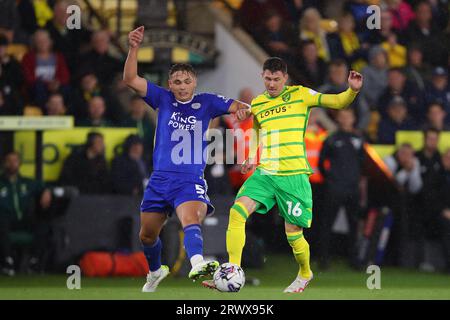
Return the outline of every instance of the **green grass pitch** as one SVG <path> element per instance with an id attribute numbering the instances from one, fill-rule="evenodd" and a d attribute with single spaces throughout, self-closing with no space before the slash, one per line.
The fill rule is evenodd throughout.
<path id="1" fill-rule="evenodd" d="M 255 300 L 263 299 L 270 300 L 315 299 L 450 299 L 450 276 L 442 274 L 428 274 L 406 269 L 381 267 L 381 290 L 369 290 L 365 284 L 369 275 L 364 272 L 354 272 L 341 263 L 334 264 L 330 270 L 325 272 L 315 272 L 315 278 L 303 294 L 282 294 L 283 289 L 294 279 L 296 272 L 296 265 L 292 257 L 285 255 L 267 256 L 265 267 L 261 270 L 246 269 L 246 276 L 257 278 L 261 281 L 259 286 L 246 285 L 239 293 L 221 293 L 206 289 L 186 278 L 169 277 L 161 283 L 157 293 L 140 293 L 145 278 L 93 278 L 81 277 L 81 290 L 68 290 L 66 286 L 67 277 L 63 275 L 43 275 L 7 277 L 0 277 L 0 299 L 134 299 L 197 300 L 211 299 L 216 300 L 250 299 Z"/>

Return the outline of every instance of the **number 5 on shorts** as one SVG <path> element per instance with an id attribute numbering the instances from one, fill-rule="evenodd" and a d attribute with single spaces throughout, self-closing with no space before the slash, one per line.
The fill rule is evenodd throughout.
<path id="1" fill-rule="evenodd" d="M 291 215 L 291 214 L 296 217 L 299 217 L 302 213 L 302 209 L 300 208 L 300 204 L 298 201 L 295 205 L 293 209 L 292 206 L 292 201 L 286 201 L 286 202 L 288 206 L 288 214 Z"/>

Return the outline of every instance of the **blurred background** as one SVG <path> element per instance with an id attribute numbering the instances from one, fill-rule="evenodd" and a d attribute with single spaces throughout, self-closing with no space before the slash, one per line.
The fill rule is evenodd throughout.
<path id="1" fill-rule="evenodd" d="M 449 0 L 389 0 L 384 1 L 346 0 L 79 0 L 0 0 L 0 204 L 0 261 L 2 274 L 12 276 L 22 273 L 62 273 L 70 264 L 80 264 L 86 274 L 112 274 L 108 262 L 115 253 L 124 259 L 123 275 L 145 274 L 138 237 L 139 207 L 144 186 L 152 170 L 152 149 L 157 114 L 122 83 L 122 71 L 127 52 L 127 33 L 138 26 L 145 25 L 145 38 L 139 53 L 139 74 L 160 85 L 166 87 L 168 67 L 177 62 L 192 63 L 198 72 L 198 90 L 219 93 L 248 103 L 265 89 L 260 77 L 262 63 L 270 56 L 280 56 L 288 62 L 291 84 L 308 86 L 323 93 L 337 93 L 346 89 L 349 69 L 357 70 L 364 75 L 364 87 L 348 111 L 339 112 L 316 108 L 312 111 L 306 136 L 308 158 L 316 173 L 311 177 L 314 199 L 314 221 L 306 235 L 311 244 L 313 260 L 321 270 L 328 270 L 337 259 L 356 269 L 375 264 L 431 272 L 448 273 L 450 268 L 450 87 L 448 80 L 450 57 Z M 204 222 L 205 255 L 226 261 L 225 237 L 229 208 L 237 191 L 248 176 L 240 174 L 239 164 L 229 165 L 216 163 L 207 166 L 205 174 L 216 213 Z M 265 256 L 276 253 L 286 254 L 286 261 L 290 261 L 290 248 L 285 238 L 283 221 L 275 209 L 269 215 L 252 217 L 247 225 L 247 244 L 244 251 L 243 268 L 264 268 Z M 164 261 L 170 265 L 175 275 L 185 275 L 187 271 L 181 228 L 176 218 L 170 218 L 163 231 Z M 252 128 L 252 119 L 239 123 L 230 115 L 213 120 L 211 126 L 223 130 Z M 366 10 L 372 3 L 379 6 L 381 29 L 369 29 L 366 22 L 371 13 Z M 66 23 L 78 16 L 66 13 L 69 5 L 79 6 L 81 29 L 69 29 Z M 223 145 L 223 153 L 242 142 L 238 136 L 234 146 Z M 133 260 L 140 266 L 132 269 Z"/>

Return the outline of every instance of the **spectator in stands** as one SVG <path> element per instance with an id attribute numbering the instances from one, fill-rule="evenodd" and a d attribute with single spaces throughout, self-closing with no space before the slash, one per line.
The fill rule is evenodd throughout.
<path id="1" fill-rule="evenodd" d="M 402 143 L 394 154 L 385 158 L 384 161 L 394 177 L 394 181 L 399 192 L 386 196 L 391 198 L 391 206 L 394 212 L 394 219 L 392 232 L 392 238 L 389 242 L 389 249 L 392 248 L 393 256 L 397 263 L 406 264 L 404 260 L 412 258 L 406 256 L 412 252 L 405 251 L 407 243 L 410 246 L 421 241 L 416 241 L 418 237 L 417 231 L 418 216 L 421 214 L 417 197 L 422 188 L 423 183 L 420 171 L 420 165 L 419 161 L 415 156 L 413 147 L 408 143 Z"/>
<path id="2" fill-rule="evenodd" d="M 77 126 L 90 127 L 108 127 L 113 126 L 113 123 L 105 117 L 106 109 L 105 100 L 100 96 L 94 96 L 88 103 L 88 117 L 84 119 L 78 121 Z"/>
<path id="3" fill-rule="evenodd" d="M 123 120 L 123 113 L 117 103 L 113 96 L 103 83 L 101 83 L 95 74 L 92 71 L 88 71 L 82 75 L 79 87 L 75 90 L 72 101 L 72 105 L 73 113 L 76 119 L 81 120 L 88 118 L 89 101 L 95 97 L 102 97 L 108 107 L 106 111 L 106 117 L 119 122 Z"/>
<path id="4" fill-rule="evenodd" d="M 52 196 L 50 191 L 44 187 L 43 183 L 23 177 L 19 172 L 20 164 L 20 155 L 16 152 L 10 152 L 5 156 L 3 164 L 3 172 L 0 176 L 0 274 L 4 274 L 12 276 L 15 272 L 15 265 L 13 257 L 13 233 L 18 232 L 25 233 L 34 239 L 31 240 L 31 257 L 30 262 L 36 263 L 42 248 L 43 243 L 39 233 L 39 227 L 37 224 L 36 208 L 46 209 L 50 207 Z"/>
<path id="5" fill-rule="evenodd" d="M 439 198 L 440 214 L 440 230 L 443 244 L 444 248 L 444 256 L 446 260 L 446 271 L 450 273 L 450 196 L 449 198 L 450 190 L 450 148 L 443 153 L 442 158 L 442 162 L 441 183 L 440 188 L 441 194 Z"/>
<path id="6" fill-rule="evenodd" d="M 406 34 L 407 42 L 416 44 L 422 48 L 425 61 L 434 66 L 443 65 L 447 62 L 447 54 L 445 46 L 442 45 L 445 41 L 441 32 L 433 20 L 432 9 L 430 3 L 427 1 L 421 1 L 416 4 L 415 9 L 416 17 L 409 27 Z"/>
<path id="7" fill-rule="evenodd" d="M 391 12 L 393 20 L 392 21 L 392 29 L 400 33 L 408 29 L 410 22 L 415 18 L 415 14 L 410 5 L 406 2 L 402 0 L 384 0 L 387 5 L 387 9 Z"/>
<path id="8" fill-rule="evenodd" d="M 395 34 L 392 25 L 393 18 L 391 12 L 387 10 L 381 10 L 380 19 L 380 29 L 369 30 L 371 32 L 366 31 L 367 35 L 365 40 L 372 45 L 379 45 L 383 42 L 387 41 L 390 35 Z M 364 21 L 364 27 L 367 31 L 366 21 Z"/>
<path id="9" fill-rule="evenodd" d="M 431 128 L 437 129 L 439 131 L 450 131 L 450 125 L 449 125 L 445 123 L 445 119 L 447 115 L 443 107 L 440 103 L 431 103 L 428 107 L 426 122 L 423 127 L 424 130 Z"/>
<path id="10" fill-rule="evenodd" d="M 319 92 L 324 93 L 328 93 L 335 94 L 346 90 L 348 86 L 347 80 L 349 71 L 347 65 L 344 60 L 333 60 L 329 65 L 328 80 L 323 86 L 319 87 Z M 366 100 L 358 96 L 352 104 L 354 106 L 357 116 L 356 129 L 363 131 L 367 128 L 369 122 L 370 114 L 370 110 Z M 336 110 L 327 110 L 333 119 L 336 112 Z"/>
<path id="11" fill-rule="evenodd" d="M 319 169 L 319 159 L 321 150 L 324 142 L 328 135 L 328 132 L 322 124 L 322 114 L 324 110 L 320 108 L 312 108 L 309 115 L 307 130 L 306 130 L 304 138 L 308 161 L 314 173 L 309 178 L 311 185 L 313 200 L 315 220 L 315 224 L 319 226 L 323 224 L 321 221 L 323 215 L 322 214 L 323 206 L 325 202 L 324 197 L 324 178 Z M 307 230 L 306 235 L 311 246 L 315 250 L 311 250 L 311 252 L 318 252 L 320 245 L 320 228 L 311 228 Z"/>
<path id="12" fill-rule="evenodd" d="M 298 39 L 293 28 L 289 24 L 283 23 L 281 15 L 275 12 L 269 12 L 264 20 L 264 26 L 257 33 L 256 38 L 265 50 L 271 55 L 280 57 L 285 60 L 290 64 L 295 62 L 298 51 Z"/>
<path id="13" fill-rule="evenodd" d="M 419 46 L 413 45 L 408 48 L 408 63 L 405 69 L 405 74 L 407 77 L 407 81 L 411 82 L 416 87 L 423 92 L 425 91 L 425 81 L 431 77 L 431 69 L 429 65 L 425 62 L 424 62 L 422 49 Z"/>
<path id="14" fill-rule="evenodd" d="M 450 124 L 450 116 L 449 118 L 450 110 L 450 87 L 448 81 L 448 74 L 445 68 L 441 67 L 436 67 L 433 71 L 431 81 L 427 83 L 426 89 L 425 100 L 427 104 L 434 102 L 440 103 L 444 108 L 447 114 L 446 124 Z"/>
<path id="15" fill-rule="evenodd" d="M 67 111 L 67 108 L 64 101 L 64 97 L 59 93 L 55 93 L 51 95 L 50 96 L 46 104 L 46 114 L 50 116 L 61 116 L 66 115 Z"/>
<path id="16" fill-rule="evenodd" d="M 227 183 L 233 188 L 230 193 L 237 193 L 240 188 L 247 178 L 251 176 L 254 171 L 250 170 L 245 174 L 241 174 L 241 166 L 249 152 L 250 143 L 250 139 L 246 138 L 245 133 L 253 129 L 253 115 L 240 122 L 233 114 L 228 114 L 218 118 L 214 119 L 212 124 L 216 128 L 223 131 L 225 138 L 225 133 L 233 134 L 235 138 L 232 144 L 227 143 L 226 138 L 222 139 L 224 160 L 223 162 L 228 170 L 224 170 L 224 164 L 213 164 L 211 167 L 207 166 L 204 172 L 209 185 L 208 175 L 211 177 L 213 188 L 216 193 L 222 193 L 222 189 L 230 189 L 223 186 Z M 238 100 L 245 103 L 250 104 L 255 97 L 254 91 L 246 86 L 239 91 Z M 234 155 L 233 163 L 227 161 L 227 155 Z M 221 166 L 222 168 L 216 167 L 214 166 Z M 229 130 L 227 133 L 225 130 Z"/>
<path id="17" fill-rule="evenodd" d="M 143 158 L 144 152 L 143 141 L 139 136 L 135 135 L 128 136 L 123 145 L 123 152 L 112 160 L 111 171 L 112 185 L 114 193 L 133 195 L 142 195 L 144 186 L 144 181 L 148 176 L 149 172 Z"/>
<path id="18" fill-rule="evenodd" d="M 80 61 L 81 61 L 79 71 L 83 74 L 91 70 L 96 76 L 101 84 L 107 87 L 111 85 L 116 75 L 122 71 L 122 62 L 115 58 L 109 53 L 110 45 L 110 33 L 104 29 L 93 33 L 91 40 L 92 49 L 85 54 L 81 56 Z"/>
<path id="19" fill-rule="evenodd" d="M 137 128 L 137 134 L 142 140 L 144 147 L 144 158 L 147 165 L 152 169 L 152 163 L 153 145 L 155 130 L 155 120 L 149 116 L 149 109 L 146 104 L 140 96 L 136 95 L 131 99 L 130 104 L 130 112 L 127 118 L 124 119 L 121 124 L 122 127 L 132 127 Z"/>
<path id="20" fill-rule="evenodd" d="M 47 31 L 40 29 L 33 36 L 33 46 L 31 50 L 24 55 L 22 62 L 22 66 L 25 78 L 27 88 L 31 94 L 32 103 L 34 103 L 41 107 L 44 106 L 50 93 L 60 92 L 67 96 L 68 92 L 68 87 L 70 80 L 70 74 L 64 57 L 61 53 L 53 51 L 52 46 L 52 42 Z"/>
<path id="21" fill-rule="evenodd" d="M 313 88 L 322 85 L 325 79 L 327 68 L 325 61 L 321 59 L 318 55 L 317 48 L 313 40 L 304 40 L 301 44 L 301 49 L 302 55 L 298 63 L 298 69 L 302 78 L 301 83 L 305 85 L 309 86 Z"/>
<path id="22" fill-rule="evenodd" d="M 360 36 L 364 35 L 367 31 L 367 19 L 369 15 L 367 11 L 368 5 L 365 0 L 347 0 L 344 4 L 343 11 L 351 13 L 354 18 L 357 32 Z"/>
<path id="23" fill-rule="evenodd" d="M 9 41 L 6 37 L 0 34 L 0 115 L 14 115 L 21 114 L 23 105 L 20 90 L 23 83 L 23 77 L 20 65 L 13 57 L 7 54 L 7 49 Z"/>
<path id="24" fill-rule="evenodd" d="M 310 7 L 316 7 L 321 5 L 317 3 L 321 1 L 313 0 L 285 0 L 287 11 L 290 17 L 291 24 L 296 27 L 299 25 L 301 17 L 302 17 L 305 10 Z"/>
<path id="25" fill-rule="evenodd" d="M 87 143 L 79 148 L 75 148 L 64 162 L 60 177 L 60 184 L 65 185 L 74 186 L 78 188 L 81 193 L 90 194 L 110 193 L 110 178 L 104 153 L 105 149 L 104 139 L 102 134 L 97 132 L 91 132 L 87 135 Z"/>
<path id="26" fill-rule="evenodd" d="M 434 24 L 435 23 L 439 30 L 443 30 L 448 26 L 449 16 L 449 10 L 448 1 L 446 0 L 442 1 L 428 0 L 427 2 L 430 4 L 432 12 L 433 19 L 432 19 Z M 417 17 L 417 13 L 416 11 L 416 15 Z"/>
<path id="27" fill-rule="evenodd" d="M 402 130 L 412 130 L 417 129 L 413 121 L 408 114 L 407 106 L 405 100 L 400 96 L 394 96 L 388 104 L 387 111 L 387 117 L 383 117 L 379 124 L 378 131 L 378 144 L 395 144 L 395 136 L 397 131 Z"/>
<path id="28" fill-rule="evenodd" d="M 351 267 L 357 267 L 356 260 L 356 242 L 358 221 L 360 217 L 359 195 L 359 187 L 364 159 L 363 138 L 354 133 L 355 116 L 352 109 L 348 108 L 339 111 L 337 118 L 339 128 L 337 132 L 331 135 L 324 141 L 319 160 L 319 169 L 325 180 L 325 194 L 334 195 L 328 198 L 324 206 L 321 221 L 322 225 L 318 227 L 321 231 L 320 237 L 319 264 L 320 269 L 325 269 L 329 266 L 332 228 L 340 206 L 344 206 L 349 224 L 348 244 L 340 244 L 340 247 L 344 247 L 349 248 L 349 259 Z"/>
<path id="29" fill-rule="evenodd" d="M 423 183 L 421 178 L 420 169 L 420 164 L 418 160 L 415 156 L 415 152 L 414 149 L 410 143 L 402 143 L 394 153 L 394 154 L 386 157 L 384 161 L 393 175 L 395 179 L 399 186 L 403 187 L 408 190 L 412 193 L 417 193 L 421 190 Z"/>
<path id="30" fill-rule="evenodd" d="M 341 59 L 345 60 L 350 67 L 354 70 L 360 71 L 365 64 L 364 60 L 367 55 L 367 51 L 364 49 L 369 46 L 367 45 L 363 48 L 355 31 L 355 24 L 353 16 L 349 13 L 346 13 L 340 17 L 338 21 L 338 31 L 334 33 L 329 33 L 327 36 L 328 45 L 330 52 L 330 56 L 332 60 Z"/>
<path id="31" fill-rule="evenodd" d="M 260 18 L 265 15 L 267 12 L 272 11 L 279 13 L 283 18 L 283 20 L 289 20 L 289 14 L 283 2 L 278 0 L 244 0 L 239 8 L 238 17 L 239 22 L 242 27 L 251 34 L 255 35 L 259 29 L 260 30 L 264 21 Z"/>
<path id="32" fill-rule="evenodd" d="M 418 159 L 420 164 L 423 187 L 420 194 L 421 214 L 420 216 L 421 220 L 419 224 L 423 229 L 422 235 L 426 238 L 435 239 L 439 237 L 439 227 L 438 218 L 440 213 L 439 200 L 441 193 L 441 185 L 440 187 L 442 170 L 441 155 L 438 149 L 439 138 L 440 132 L 435 129 L 429 129 L 424 132 L 424 148 L 415 154 Z"/>
<path id="33" fill-rule="evenodd" d="M 40 2 L 44 5 L 44 9 L 46 4 L 44 1 L 22 0 L 17 2 L 17 11 L 19 15 L 19 19 L 20 23 L 19 29 L 22 37 L 24 38 L 20 40 L 28 40 L 28 36 L 34 34 L 39 28 L 38 22 L 37 11 L 35 7 L 35 3 Z M 47 10 L 43 9 L 44 13 Z M 42 10 L 39 11 L 42 12 Z"/>
<path id="34" fill-rule="evenodd" d="M 71 72 L 75 72 L 77 61 L 79 57 L 79 52 L 83 50 L 83 46 L 89 43 L 90 31 L 85 27 L 78 29 L 67 29 L 66 23 L 68 16 L 67 9 L 70 3 L 66 0 L 56 1 L 53 7 L 53 18 L 45 24 L 45 29 L 48 31 L 52 39 L 54 49 L 62 53 L 64 56 Z"/>
<path id="35" fill-rule="evenodd" d="M 362 97 L 366 100 L 369 105 L 371 109 L 378 109 L 378 100 L 381 95 L 385 89 L 387 85 L 388 64 L 386 52 L 379 46 L 375 46 L 370 49 L 369 54 L 369 65 L 363 68 L 362 73 L 365 80 L 365 83 L 361 91 Z"/>
<path id="36" fill-rule="evenodd" d="M 406 65 L 407 61 L 407 51 L 406 47 L 400 44 L 398 40 L 399 38 L 394 32 L 388 36 L 387 40 L 381 42 L 381 46 L 386 52 L 388 56 L 389 66 L 392 68 L 402 67 Z"/>
<path id="37" fill-rule="evenodd" d="M 387 87 L 379 98 L 378 106 L 378 110 L 384 118 L 386 115 L 386 107 L 395 96 L 401 96 L 407 104 L 408 113 L 417 124 L 422 123 L 426 113 L 426 109 L 425 109 L 423 92 L 414 87 L 412 83 L 408 82 L 403 69 L 399 68 L 393 68 L 388 71 Z"/>
<path id="38" fill-rule="evenodd" d="M 9 42 L 13 42 L 14 36 L 14 32 L 17 26 L 18 17 L 17 8 L 16 9 L 17 4 L 13 1 L 0 1 L 0 35 L 3 34 L 7 38 Z"/>
<path id="39" fill-rule="evenodd" d="M 323 61 L 328 62 L 330 59 L 330 53 L 326 37 L 326 32 L 322 28 L 320 24 L 321 20 L 321 15 L 317 9 L 313 8 L 306 9 L 300 22 L 300 36 L 301 40 L 311 40 L 315 43 L 318 55 Z"/>

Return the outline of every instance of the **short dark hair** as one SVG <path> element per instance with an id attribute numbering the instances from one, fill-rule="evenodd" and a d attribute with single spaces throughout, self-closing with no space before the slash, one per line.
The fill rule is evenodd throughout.
<path id="1" fill-rule="evenodd" d="M 393 67 L 391 68 L 387 71 L 392 72 L 398 72 L 403 75 L 405 76 L 405 72 L 404 68 L 400 67 Z"/>
<path id="2" fill-rule="evenodd" d="M 197 75 L 195 70 L 192 66 L 192 65 L 185 63 L 177 63 L 172 66 L 169 71 L 169 77 L 173 75 L 175 73 L 179 71 L 188 73 L 194 76 L 195 78 Z"/>
<path id="3" fill-rule="evenodd" d="M 429 112 L 432 106 L 438 106 L 441 110 L 445 111 L 445 109 L 442 103 L 438 101 L 434 101 L 430 103 L 429 103 L 427 107 L 427 112 Z"/>
<path id="4" fill-rule="evenodd" d="M 14 155 L 18 157 L 21 162 L 21 156 L 20 152 L 13 150 L 12 150 L 8 152 L 4 155 L 2 162 L 5 163 L 6 159 L 10 156 Z"/>
<path id="5" fill-rule="evenodd" d="M 94 140 L 98 137 L 103 138 L 103 134 L 99 132 L 98 132 L 93 131 L 88 133 L 86 143 L 86 148 L 91 148 L 93 146 L 94 142 Z"/>
<path id="6" fill-rule="evenodd" d="M 342 66 L 346 66 L 344 67 L 348 68 L 348 65 L 346 61 L 342 59 L 339 58 L 337 59 L 332 60 L 329 64 L 329 69 L 332 66 L 340 67 Z"/>
<path id="7" fill-rule="evenodd" d="M 280 70 L 283 74 L 287 74 L 287 65 L 285 61 L 278 57 L 269 57 L 264 63 L 263 68 L 263 72 L 266 70 L 271 71 L 269 72 L 274 73 Z"/>
<path id="8" fill-rule="evenodd" d="M 302 49 L 308 45 L 315 45 L 316 47 L 316 44 L 313 39 L 305 39 L 301 40 L 300 44 L 300 48 Z"/>
<path id="9" fill-rule="evenodd" d="M 428 134 L 433 133 L 434 133 L 439 136 L 440 134 L 440 130 L 437 130 L 439 129 L 432 127 L 428 127 L 430 128 L 425 129 L 423 132 L 424 137 L 427 137 Z"/>

